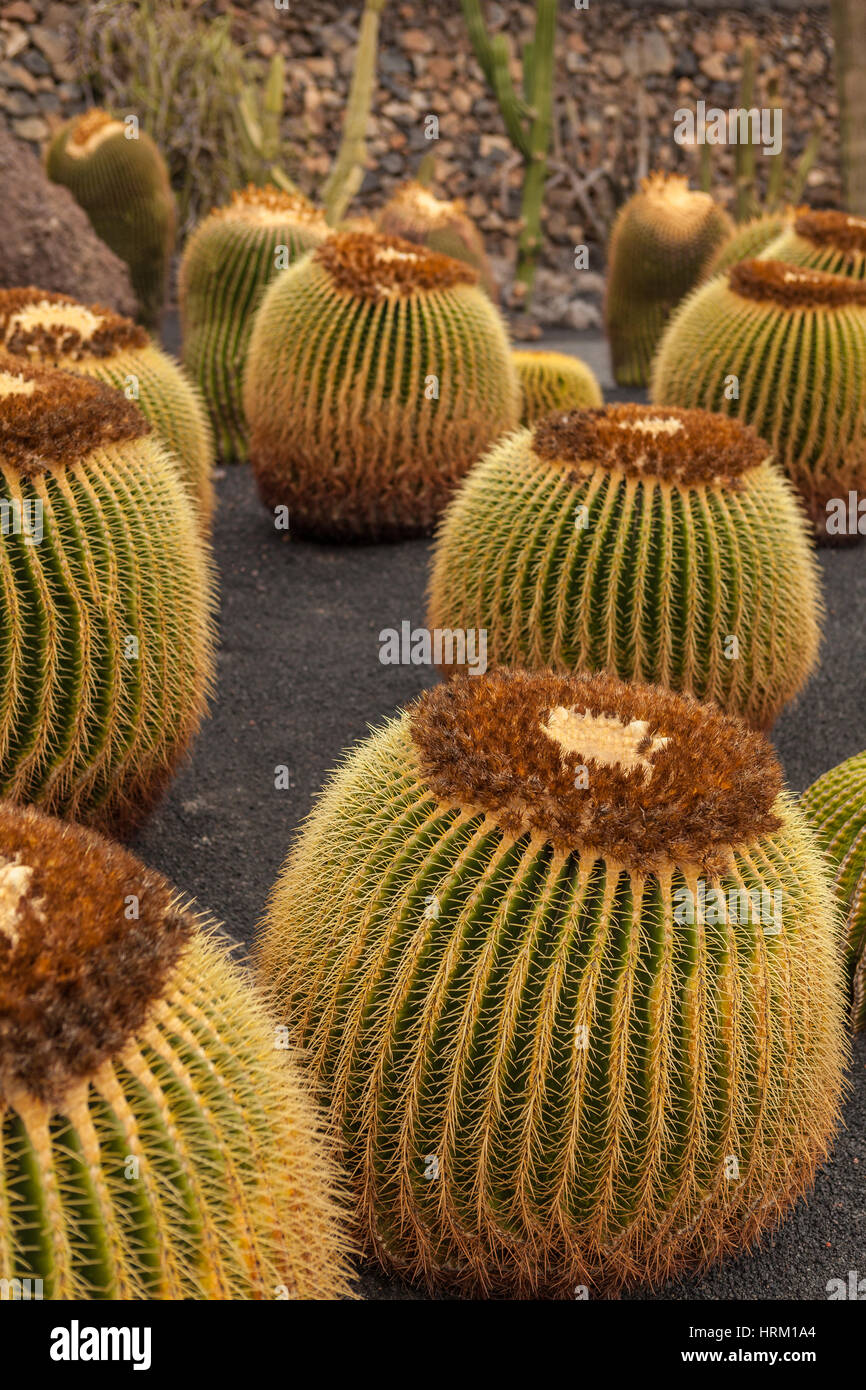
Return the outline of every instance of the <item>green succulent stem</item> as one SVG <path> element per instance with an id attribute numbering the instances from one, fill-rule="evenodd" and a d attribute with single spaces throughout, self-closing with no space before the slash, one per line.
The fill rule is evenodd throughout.
<path id="1" fill-rule="evenodd" d="M 363 181 L 366 158 L 366 131 L 374 90 L 380 18 L 387 0 L 365 0 L 342 140 L 335 162 L 322 190 L 322 200 L 329 226 L 337 226 L 343 219 L 347 209 L 359 190 Z"/>

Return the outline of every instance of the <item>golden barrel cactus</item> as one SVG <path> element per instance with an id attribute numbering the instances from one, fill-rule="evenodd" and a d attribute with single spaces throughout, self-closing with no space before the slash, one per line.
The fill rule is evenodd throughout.
<path id="1" fill-rule="evenodd" d="M 580 359 L 564 353 L 539 350 L 515 350 L 511 356 L 520 381 L 522 396 L 521 425 L 531 426 L 553 410 L 564 410 L 577 407 L 594 407 L 603 405 L 603 396 L 597 379 L 591 368 Z"/>
<path id="2" fill-rule="evenodd" d="M 398 188 L 378 214 L 375 225 L 379 232 L 426 246 L 433 251 L 466 262 L 478 271 L 481 284 L 494 300 L 498 300 L 499 290 L 488 259 L 480 232 L 468 215 L 463 200 L 440 200 L 423 185 L 415 181 L 411 181 Z"/>
<path id="3" fill-rule="evenodd" d="M 461 676 L 432 690 L 353 752 L 323 793 L 274 890 L 259 947 L 259 976 L 309 1052 L 321 1098 L 339 1129 L 365 1247 L 388 1268 L 436 1286 L 531 1296 L 660 1280 L 744 1248 L 808 1190 L 836 1126 L 846 1048 L 838 921 L 823 863 L 797 809 L 781 789 L 781 772 L 767 741 L 735 719 L 683 696 L 610 678 L 498 671 L 485 677 Z"/>
<path id="4" fill-rule="evenodd" d="M 706 699 L 760 727 L 769 727 L 784 704 L 797 693 L 816 664 L 821 610 L 817 566 L 793 490 L 768 458 L 769 450 L 751 429 L 705 412 L 617 404 L 604 409 L 558 413 L 498 443 L 469 474 L 443 518 L 434 550 L 428 623 L 431 630 L 485 632 L 489 664 L 571 671 L 607 670 L 624 678 L 655 683 Z"/>
<path id="5" fill-rule="evenodd" d="M 791 224 L 766 247 L 762 255 L 767 258 L 832 274 L 843 275 L 856 280 L 866 279 L 866 218 L 835 210 L 814 210 L 804 207 L 799 209 Z"/>
<path id="6" fill-rule="evenodd" d="M 520 390 L 502 317 L 477 284 L 471 267 L 396 238 L 339 232 L 270 284 L 253 327 L 243 400 L 251 434 L 251 461 L 265 506 L 288 506 L 293 530 L 323 538 L 372 540 L 428 532 L 459 480 L 496 437 L 518 424 Z"/>
<path id="7" fill-rule="evenodd" d="M 234 194 L 229 205 L 215 210 L 199 225 L 185 246 L 178 274 L 183 364 L 201 389 L 208 404 L 222 459 L 246 461 L 248 444 L 242 404 L 242 384 L 253 321 L 267 284 L 279 273 L 325 239 L 329 230 L 322 213 L 304 198 L 269 186 L 263 188 L 252 185 Z"/>
<path id="8" fill-rule="evenodd" d="M 34 364 L 53 366 L 103 380 L 136 403 L 175 458 L 179 475 L 204 531 L 209 527 L 214 505 L 213 473 L 213 442 L 207 415 L 199 392 L 169 355 L 162 351 L 140 326 L 100 305 L 86 306 L 65 295 L 29 288 L 0 290 L 0 351 Z"/>
<path id="9" fill-rule="evenodd" d="M 347 1291 L 344 1240 L 333 1164 L 306 1088 L 252 990 L 219 945 L 217 933 L 183 907 L 171 886 L 121 848 L 88 831 L 3 802 L 0 818 L 0 1273 L 48 1300 L 337 1298 Z"/>
<path id="10" fill-rule="evenodd" d="M 719 247 L 708 263 L 701 279 L 706 280 L 729 269 L 738 262 L 758 256 L 789 227 L 792 219 L 791 210 L 763 214 L 752 218 L 737 226 L 730 236 Z"/>
<path id="11" fill-rule="evenodd" d="M 158 798 L 197 730 L 205 708 L 213 671 L 212 586 L 210 567 L 193 510 L 178 477 L 175 463 L 139 409 L 106 382 L 0 357 L 0 687 L 0 795 L 122 834 L 134 826 Z"/>
<path id="12" fill-rule="evenodd" d="M 682 298 L 698 283 L 711 257 L 733 231 L 734 223 L 707 193 L 691 190 L 685 177 L 657 173 L 643 180 L 639 190 L 621 208 L 614 223 L 608 249 L 605 319 L 615 380 L 622 386 L 644 386 L 648 380 L 651 362 L 669 315 Z"/>
<path id="13" fill-rule="evenodd" d="M 654 363 L 650 398 L 659 405 L 702 408 L 732 416 L 751 426 L 768 442 L 775 458 L 798 489 L 820 536 L 826 533 L 828 503 L 866 485 L 866 285 L 846 278 L 762 258 L 741 262 L 691 295 L 671 320 Z"/>

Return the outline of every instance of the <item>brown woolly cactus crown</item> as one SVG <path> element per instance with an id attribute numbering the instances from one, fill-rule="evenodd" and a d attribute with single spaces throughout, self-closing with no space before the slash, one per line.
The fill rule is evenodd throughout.
<path id="1" fill-rule="evenodd" d="M 86 357 L 108 358 L 122 350 L 144 348 L 150 340 L 146 331 L 132 320 L 100 305 L 84 305 L 64 294 L 48 292 L 30 287 L 0 290 L 0 342 L 4 351 L 16 356 L 63 359 L 76 363 Z"/>
<path id="2" fill-rule="evenodd" d="M 420 245 L 389 235 L 346 232 L 333 235 L 312 253 L 327 270 L 336 286 L 359 297 L 374 300 L 387 297 L 397 297 L 449 288 L 461 284 L 476 285 L 479 273 L 465 263 L 431 251 Z"/>
<path id="3" fill-rule="evenodd" d="M 327 225 L 323 212 L 300 193 L 290 193 L 272 185 L 258 186 L 251 183 L 244 189 L 233 192 L 230 202 L 224 206 L 212 209 L 211 216 L 221 219 L 260 225 L 266 224 L 283 225 L 287 222 L 312 226 L 327 231 Z"/>
<path id="4" fill-rule="evenodd" d="M 655 214 L 664 221 L 667 235 L 689 237 L 702 224 L 708 213 L 715 205 L 711 195 L 691 189 L 685 176 L 656 170 L 641 180 L 640 189 L 646 200 L 644 213 L 651 218 Z"/>
<path id="5" fill-rule="evenodd" d="M 446 225 L 451 222 L 456 214 L 465 214 L 466 208 L 463 200 L 444 200 L 435 196 L 423 185 L 416 181 L 411 181 L 397 188 L 390 198 L 390 206 L 421 217 L 428 226 Z"/>
<path id="6" fill-rule="evenodd" d="M 794 232 L 820 247 L 830 247 L 841 251 L 866 254 L 866 219 L 839 210 L 818 210 L 804 209 L 798 213 L 794 223 Z"/>
<path id="7" fill-rule="evenodd" d="M 770 301 L 792 310 L 819 307 L 831 308 L 866 304 L 866 283 L 853 280 L 843 276 L 788 264 L 778 260 L 749 259 L 734 265 L 728 273 L 729 288 L 740 297 L 765 302 Z"/>
<path id="8" fill-rule="evenodd" d="M 444 804 L 488 813 L 506 834 L 537 834 L 564 851 L 582 850 L 609 858 L 644 874 L 667 864 L 697 864 L 708 873 L 724 872 L 734 848 L 778 829 L 781 822 L 774 808 L 782 787 L 781 771 L 768 741 L 739 721 L 697 701 L 656 687 L 623 682 L 610 675 L 576 676 L 496 670 L 483 679 L 463 674 L 423 695 L 411 712 L 411 731 L 425 781 Z"/>
<path id="9" fill-rule="evenodd" d="M 182 913 L 170 886 L 119 846 L 87 831 L 5 803 L 0 808 L 0 1099 L 20 1089 L 45 1100 L 58 1097 L 76 1080 L 91 1074 L 143 1023 L 192 930 L 195 919 Z"/>
<path id="10" fill-rule="evenodd" d="M 84 112 L 72 121 L 66 152 L 74 158 L 82 158 L 91 153 L 103 140 L 124 129 L 123 123 L 100 108 L 94 108 Z"/>
<path id="11" fill-rule="evenodd" d="M 34 476 L 56 466 L 73 465 L 100 446 L 147 435 L 152 428 L 141 412 L 118 391 L 95 379 L 78 376 L 57 369 L 31 366 L 7 355 L 0 357 L 0 463 Z"/>
<path id="12" fill-rule="evenodd" d="M 627 404 L 551 414 L 537 424 L 533 433 L 533 451 L 541 458 L 564 465 L 579 475 L 600 467 L 642 478 L 650 477 L 683 486 L 704 483 L 738 489 L 742 475 L 766 462 L 771 451 L 754 430 L 735 421 L 701 410 Z"/>

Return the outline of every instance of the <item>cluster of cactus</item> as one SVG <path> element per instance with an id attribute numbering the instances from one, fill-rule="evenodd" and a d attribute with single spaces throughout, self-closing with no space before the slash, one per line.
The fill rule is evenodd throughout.
<path id="1" fill-rule="evenodd" d="M 855 280 L 866 280 L 866 218 L 855 216 L 843 211 L 800 208 L 793 220 L 763 251 L 762 256 L 790 264 L 831 274 L 839 274 Z"/>
<path id="2" fill-rule="evenodd" d="M 768 459 L 768 448 L 751 429 L 705 412 L 624 405 L 556 414 L 499 442 L 467 477 L 442 520 L 433 559 L 428 623 L 431 629 L 486 630 L 489 664 L 585 671 L 606 670 L 629 680 L 652 682 L 708 700 L 760 727 L 768 727 L 805 681 L 816 663 L 821 608 L 816 564 L 793 489 Z"/>
<path id="3" fill-rule="evenodd" d="M 837 893 L 846 917 L 846 954 L 849 976 L 853 983 L 853 1023 L 855 1030 L 866 1030 L 866 753 L 861 753 L 843 762 L 822 775 L 801 797 L 801 807 L 815 834 L 822 850 L 832 866 Z"/>
<path id="4" fill-rule="evenodd" d="M 464 202 L 440 200 L 419 182 L 409 182 L 399 188 L 380 212 L 376 220 L 376 227 L 382 233 L 427 246 L 434 251 L 468 263 L 479 272 L 480 282 L 495 301 L 498 297 L 498 287 L 486 254 L 481 234 L 466 212 Z"/>
<path id="5" fill-rule="evenodd" d="M 698 407 L 732 416 L 755 428 L 800 492 L 820 537 L 826 533 L 828 503 L 866 485 L 866 285 L 846 278 L 761 257 L 739 263 L 692 294 L 671 319 L 653 365 L 651 399 L 659 406 Z"/>
<path id="6" fill-rule="evenodd" d="M 4 616 L 0 641 L 0 795 L 125 834 L 157 799 L 200 723 L 211 681 L 213 652 L 211 576 L 197 520 L 177 474 L 175 462 L 136 406 L 101 380 L 0 357 L 0 606 Z"/>
<path id="7" fill-rule="evenodd" d="M 707 264 L 701 278 L 707 280 L 727 270 L 741 261 L 758 256 L 788 228 L 792 214 L 781 211 L 761 214 L 742 223 L 719 247 Z"/>
<path id="8" fill-rule="evenodd" d="M 252 323 L 267 285 L 276 275 L 325 239 L 329 230 L 321 213 L 303 197 L 269 186 L 262 188 L 253 185 L 233 195 L 230 205 L 213 211 L 194 232 L 184 250 L 179 273 L 179 295 L 184 365 L 203 393 L 209 409 L 221 458 L 243 461 L 247 458 L 247 435 L 241 396 Z"/>
<path id="9" fill-rule="evenodd" d="M 608 273 L 605 303 L 605 321 L 615 379 L 622 386 L 643 386 L 647 383 L 652 359 L 670 313 L 700 280 L 711 257 L 734 230 L 732 221 L 707 193 L 690 190 L 685 177 L 656 173 L 643 180 L 639 190 L 622 206 L 613 225 L 608 250 Z"/>
<path id="10" fill-rule="evenodd" d="M 250 430 L 250 458 L 265 506 L 288 506 L 293 530 L 322 537 L 375 539 L 428 532 L 461 477 L 499 434 L 517 425 L 520 393 L 503 320 L 477 282 L 477 273 L 465 264 L 397 238 L 348 232 L 335 234 L 269 286 L 253 325 L 244 388 L 244 407 Z"/>
<path id="11" fill-rule="evenodd" d="M 91 832 L 6 803 L 0 809 L 0 1267 L 4 1280 L 37 1283 L 47 1299 L 262 1299 L 339 1297 L 347 1293 L 346 1250 L 334 1166 L 305 1085 L 285 1051 L 279 1050 L 264 1008 L 220 946 L 215 931 L 182 906 L 171 886 L 125 851 Z"/>
<path id="12" fill-rule="evenodd" d="M 309 1053 L 321 1098 L 342 1136 L 342 1153 L 355 1192 L 357 1225 L 368 1252 L 406 1276 L 475 1291 L 529 1294 L 661 1279 L 746 1245 L 808 1189 L 836 1126 L 845 1050 L 840 951 L 832 893 L 819 855 L 796 807 L 781 793 L 781 772 L 766 739 L 737 720 L 681 695 L 601 677 L 500 672 L 443 683 L 355 750 L 325 790 L 272 895 L 258 953 L 260 978 Z"/>
<path id="13" fill-rule="evenodd" d="M 521 425 L 529 427 L 554 410 L 599 407 L 603 404 L 603 396 L 595 375 L 589 366 L 576 357 L 559 352 L 538 350 L 518 350 L 513 353 L 512 358 L 520 383 L 522 400 Z"/>
<path id="14" fill-rule="evenodd" d="M 71 119 L 57 132 L 46 153 L 46 169 L 51 180 L 67 186 L 90 220 L 96 232 L 128 266 L 139 305 L 139 317 L 148 328 L 158 326 L 164 307 L 175 236 L 176 217 L 174 199 L 165 162 L 152 139 L 144 132 L 97 109 L 93 109 Z"/>
<path id="15" fill-rule="evenodd" d="M 31 287 L 0 291 L 0 351 L 35 364 L 52 366 L 100 379 L 119 390 L 136 403 L 177 461 L 180 478 L 204 530 L 209 527 L 214 505 L 213 472 L 213 442 L 205 409 L 199 394 L 176 363 L 153 342 L 142 327 L 100 305 L 86 306 L 67 296 Z"/>

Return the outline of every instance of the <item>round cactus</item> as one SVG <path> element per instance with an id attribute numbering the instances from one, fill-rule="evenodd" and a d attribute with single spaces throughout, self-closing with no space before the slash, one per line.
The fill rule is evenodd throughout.
<path id="1" fill-rule="evenodd" d="M 132 828 L 156 800 L 197 729 L 204 710 L 213 667 L 212 592 L 210 573 L 194 514 L 177 475 L 175 463 L 136 406 L 102 381 L 0 358 L 0 607 L 4 616 L 0 638 L 0 795 L 120 833 Z"/>
<path id="2" fill-rule="evenodd" d="M 346 1292 L 345 1248 L 332 1163 L 310 1098 L 257 998 L 221 948 L 216 931 L 184 909 L 170 885 L 123 850 L 89 831 L 4 803 L 0 808 L 0 1262 L 4 1279 L 41 1281 L 41 1296 L 51 1299 L 255 1299 L 337 1297 Z"/>
<path id="3" fill-rule="evenodd" d="M 206 412 L 197 390 L 188 380 L 178 365 L 150 339 L 143 328 L 99 305 L 85 306 L 66 296 L 31 287 L 0 291 L 0 351 L 33 363 L 52 366 L 98 378 L 123 391 L 129 399 L 134 400 L 177 461 L 179 476 L 205 531 L 209 525 L 214 507 L 212 438 Z"/>
<path id="4" fill-rule="evenodd" d="M 373 539 L 427 533 L 462 475 L 498 435 L 517 425 L 520 391 L 502 318 L 476 282 L 476 273 L 467 265 L 396 238 L 339 232 L 273 282 L 267 290 L 253 328 L 244 391 L 244 405 L 251 432 L 251 460 L 265 506 L 289 506 L 292 529 L 315 536 L 339 539 Z"/>
<path id="5" fill-rule="evenodd" d="M 740 261 L 758 256 L 789 227 L 792 215 L 790 211 L 769 213 L 754 217 L 737 226 L 730 237 L 722 243 L 705 268 L 702 279 L 706 280 L 729 269 Z"/>
<path id="6" fill-rule="evenodd" d="M 277 1009 L 298 1028 L 342 1143 L 356 1198 L 358 1224 L 369 1251 L 404 1275 L 476 1290 L 532 1294 L 657 1280 L 747 1244 L 810 1186 L 836 1122 L 845 1049 L 838 925 L 822 862 L 796 808 L 781 791 L 781 773 L 767 741 L 739 721 L 687 698 L 603 675 L 587 677 L 505 671 L 439 685 L 356 750 L 327 786 L 273 893 L 259 948 L 259 970 Z"/>
<path id="7" fill-rule="evenodd" d="M 702 408 L 734 416 L 755 428 L 798 489 L 820 535 L 825 532 L 828 502 L 866 485 L 866 286 L 841 277 L 760 258 L 741 262 L 688 298 L 671 320 L 654 363 L 650 397 L 659 404 Z"/>
<path id="8" fill-rule="evenodd" d="M 480 232 L 468 215 L 462 200 L 440 200 L 419 182 L 411 181 L 397 189 L 376 219 L 377 229 L 382 233 L 427 246 L 433 251 L 466 262 L 479 272 L 480 282 L 494 300 L 498 299 L 499 289 L 488 259 Z"/>
<path id="9" fill-rule="evenodd" d="M 252 324 L 266 286 L 278 273 L 325 239 L 329 230 L 323 215 L 303 197 L 272 188 L 251 186 L 234 194 L 230 205 L 216 210 L 200 224 L 187 243 L 180 264 L 179 291 L 183 364 L 201 387 L 208 405 L 222 458 L 243 461 L 247 458 L 247 437 L 242 405 L 242 384 Z"/>
<path id="10" fill-rule="evenodd" d="M 580 407 L 594 407 L 603 405 L 603 396 L 597 380 L 591 368 L 581 360 L 563 353 L 545 351 L 517 350 L 512 355 L 522 390 L 522 405 L 521 424 L 530 426 L 552 411 Z"/>
<path id="11" fill-rule="evenodd" d="M 847 916 L 847 962 L 854 989 L 853 1022 L 856 1030 L 866 1029 L 866 753 L 861 753 L 843 762 L 822 775 L 801 797 L 801 806 L 833 870 L 838 897 Z"/>
<path id="12" fill-rule="evenodd" d="M 712 701 L 761 728 L 770 725 L 783 705 L 800 689 L 816 662 L 821 609 L 816 564 L 798 505 L 788 483 L 767 459 L 768 449 L 752 430 L 704 412 L 622 405 L 551 415 L 534 428 L 503 439 L 468 476 L 442 521 L 433 558 L 429 623 L 431 630 L 485 631 L 490 664 L 566 670 L 607 670 L 625 678 L 653 682 Z"/>
<path id="13" fill-rule="evenodd" d="M 642 181 L 639 191 L 622 206 L 614 223 L 608 249 L 608 273 L 605 306 L 605 319 L 615 380 L 622 386 L 643 386 L 648 380 L 651 362 L 670 312 L 699 281 L 709 260 L 734 229 L 733 222 L 708 194 L 690 190 L 686 179 L 676 175 L 655 174 Z"/>
<path id="14" fill-rule="evenodd" d="M 803 207 L 778 238 L 768 244 L 762 257 L 859 280 L 866 278 L 866 218 L 834 210 L 813 210 Z"/>
<path id="15" fill-rule="evenodd" d="M 128 266 L 139 306 L 139 317 L 146 326 L 156 327 L 162 317 L 175 238 L 176 212 L 166 164 L 153 141 L 145 132 L 131 129 L 102 110 L 92 109 L 73 118 L 58 131 L 46 153 L 46 168 L 50 179 L 67 187 L 88 216 L 96 232 Z"/>

